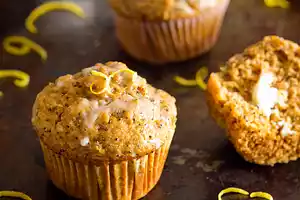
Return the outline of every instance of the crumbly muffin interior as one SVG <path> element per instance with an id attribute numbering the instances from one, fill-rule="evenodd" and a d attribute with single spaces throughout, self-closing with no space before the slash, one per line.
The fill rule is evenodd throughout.
<path id="1" fill-rule="evenodd" d="M 264 124 L 270 130 L 267 132 L 283 136 L 298 134 L 300 131 L 300 72 L 300 47 L 294 43 L 276 36 L 264 37 L 264 40 L 247 48 L 244 52 L 233 57 L 221 68 L 221 72 L 216 73 L 211 75 L 220 83 L 219 94 L 214 97 L 228 104 L 232 103 L 231 108 L 243 115 L 247 122 L 247 118 L 255 117 L 255 120 L 248 121 L 261 121 L 257 124 Z M 254 115 L 254 111 L 259 114 Z"/>
<path id="2" fill-rule="evenodd" d="M 125 64 L 117 62 L 109 62 L 104 65 L 100 63 L 93 67 L 84 69 L 80 72 L 74 75 L 68 75 L 58 78 L 55 83 L 51 83 L 38 95 L 33 108 L 33 113 L 32 122 L 39 136 L 43 143 L 56 152 L 81 159 L 92 160 L 117 160 L 128 159 L 142 156 L 160 147 L 167 140 L 171 139 L 174 133 L 176 118 L 176 112 L 175 99 L 167 93 L 161 90 L 156 89 L 147 83 L 146 80 L 127 68 Z"/>

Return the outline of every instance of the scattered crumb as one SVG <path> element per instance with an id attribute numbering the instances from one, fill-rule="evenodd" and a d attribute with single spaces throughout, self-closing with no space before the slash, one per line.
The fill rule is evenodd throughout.
<path id="1" fill-rule="evenodd" d="M 199 168 L 200 168 L 205 172 L 212 172 L 217 170 L 220 166 L 220 165 L 224 163 L 224 161 L 213 161 L 211 165 L 201 162 L 203 161 L 199 161 L 196 163 L 196 167 Z"/>
<path id="2" fill-rule="evenodd" d="M 180 165 L 184 165 L 185 164 L 187 159 L 183 158 L 183 156 L 177 156 L 172 158 L 174 164 Z"/>
<path id="3" fill-rule="evenodd" d="M 172 157 L 172 161 L 174 164 L 181 165 L 185 165 L 188 160 L 198 158 L 198 159 L 197 163 L 193 166 L 190 166 L 189 169 L 191 171 L 195 170 L 194 169 L 194 167 L 199 168 L 200 168 L 205 172 L 212 172 L 217 170 L 220 166 L 220 165 L 224 163 L 224 161 L 217 160 L 212 162 L 210 163 L 212 164 L 207 164 L 207 161 L 206 161 L 209 156 L 210 155 L 206 152 L 188 148 L 187 148 L 180 149 L 180 152 L 184 154 L 183 155 Z M 173 145 L 173 149 L 171 148 L 172 150 L 176 149 L 174 150 L 179 149 L 179 145 Z M 201 159 L 205 159 L 203 161 L 199 160 Z"/>
<path id="4" fill-rule="evenodd" d="M 182 151 L 180 152 L 187 154 L 192 155 L 190 156 L 195 156 L 197 154 L 197 150 L 189 149 L 190 148 L 185 148 L 180 150 Z"/>

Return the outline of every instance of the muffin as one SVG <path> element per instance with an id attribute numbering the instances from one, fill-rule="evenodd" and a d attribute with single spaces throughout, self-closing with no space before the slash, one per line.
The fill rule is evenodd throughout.
<path id="1" fill-rule="evenodd" d="M 108 0 L 115 13 L 116 34 L 118 39 L 126 52 L 135 58 L 144 61 L 157 64 L 162 64 L 170 62 L 183 61 L 200 55 L 208 51 L 213 47 L 217 40 L 224 16 L 230 0 L 139 0 Z"/>
<path id="2" fill-rule="evenodd" d="M 109 62 L 105 64 L 98 64 L 73 75 L 66 75 L 59 78 L 47 86 L 38 94 L 33 107 L 32 123 L 38 135 L 43 152 L 47 171 L 52 182 L 59 188 L 69 195 L 80 199 L 95 200 L 99 199 L 104 200 L 129 200 L 142 198 L 155 186 L 161 175 L 175 129 L 177 111 L 174 98 L 164 91 L 155 88 L 148 84 L 146 80 L 127 68 L 125 64 L 117 62 Z"/>
<path id="3" fill-rule="evenodd" d="M 207 94 L 208 104 L 212 115 L 220 125 L 224 125 L 229 139 L 233 144 L 235 148 L 247 161 L 262 165 L 269 165 L 273 166 L 276 163 L 287 163 L 292 160 L 296 160 L 300 155 L 299 137 L 300 127 L 300 106 L 299 102 L 300 96 L 300 47 L 296 44 L 292 42 L 276 36 L 267 36 L 261 41 L 251 46 L 241 53 L 234 56 L 221 68 L 220 72 L 212 73 L 209 78 Z"/>

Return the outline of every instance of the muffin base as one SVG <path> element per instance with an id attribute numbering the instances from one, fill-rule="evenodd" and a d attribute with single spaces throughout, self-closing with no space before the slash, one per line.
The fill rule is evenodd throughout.
<path id="1" fill-rule="evenodd" d="M 157 183 L 160 178 L 168 154 L 170 143 L 165 144 L 157 150 L 149 154 L 133 160 L 116 162 L 103 162 L 96 165 L 79 163 L 71 160 L 54 152 L 41 142 L 41 146 L 44 153 L 44 158 L 48 174 L 54 185 L 72 197 L 89 200 L 135 200 L 144 197 Z"/>
<path id="2" fill-rule="evenodd" d="M 210 50 L 215 44 L 219 35 L 220 29 L 222 25 L 224 16 L 226 12 L 230 0 L 222 0 L 224 1 L 214 8 L 206 10 L 202 13 L 194 17 L 182 19 L 177 19 L 166 21 L 156 21 L 138 20 L 126 18 L 116 14 L 116 34 L 118 39 L 126 52 L 136 59 L 156 64 L 162 64 L 172 62 L 182 61 L 196 57 Z"/>

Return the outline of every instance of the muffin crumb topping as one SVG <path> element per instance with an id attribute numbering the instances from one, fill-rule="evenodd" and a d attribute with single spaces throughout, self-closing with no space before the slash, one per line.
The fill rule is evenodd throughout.
<path id="1" fill-rule="evenodd" d="M 87 154 L 98 159 L 109 159 L 116 160 L 125 159 L 134 155 L 138 156 L 142 156 L 162 146 L 166 140 L 174 134 L 177 111 L 174 98 L 164 91 L 155 88 L 148 84 L 145 79 L 137 75 L 137 73 L 127 68 L 125 64 L 117 62 L 109 62 L 105 64 L 97 64 L 93 67 L 87 68 L 76 74 L 63 76 L 57 79 L 54 83 L 50 83 L 43 91 L 38 94 L 33 110 L 32 122 L 41 140 L 51 147 L 55 151 L 60 152 L 61 148 L 65 150 L 66 154 L 75 155 L 83 152 L 79 149 L 84 148 L 83 154 Z M 79 154 L 78 159 L 85 159 L 84 155 Z"/>

